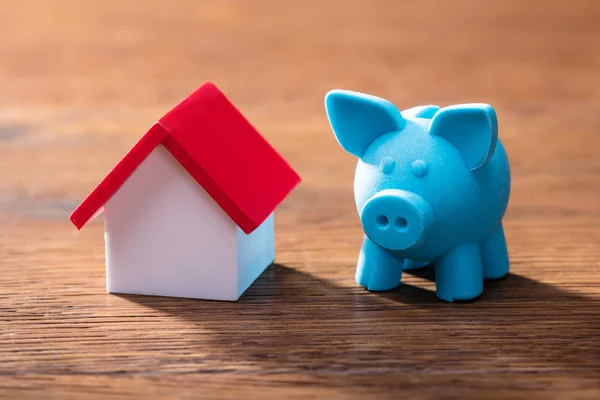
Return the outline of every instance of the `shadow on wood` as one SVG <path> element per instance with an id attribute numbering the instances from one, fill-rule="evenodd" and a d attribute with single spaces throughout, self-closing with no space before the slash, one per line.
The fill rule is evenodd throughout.
<path id="1" fill-rule="evenodd" d="M 579 307 L 594 300 L 518 275 L 512 275 L 498 282 L 489 282 L 480 301 L 463 304 L 450 304 L 439 301 L 431 291 L 405 284 L 395 291 L 376 294 L 354 287 L 342 287 L 304 272 L 281 265 L 272 265 L 237 303 L 230 303 L 125 295 L 121 297 L 186 321 L 197 329 L 197 351 L 212 352 L 231 363 L 242 363 L 273 372 L 288 371 L 318 373 L 322 372 L 347 373 L 372 368 L 380 372 L 463 371 L 476 370 L 482 362 L 501 371 L 521 367 L 536 371 L 599 365 L 600 354 L 593 344 L 600 327 L 600 321 L 585 313 L 578 313 Z M 414 271 L 426 278 L 432 278 L 431 269 Z M 187 332 L 184 340 L 194 342 Z"/>

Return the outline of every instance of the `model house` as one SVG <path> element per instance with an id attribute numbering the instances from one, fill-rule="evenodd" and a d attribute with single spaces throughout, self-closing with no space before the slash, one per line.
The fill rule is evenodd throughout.
<path id="1" fill-rule="evenodd" d="M 275 259 L 273 211 L 300 181 L 300 177 L 245 118 L 215 85 L 206 83 L 156 122 L 71 215 L 71 221 L 79 229 L 98 214 L 104 211 L 107 287 L 108 292 L 236 301 L 257 278 Z"/>

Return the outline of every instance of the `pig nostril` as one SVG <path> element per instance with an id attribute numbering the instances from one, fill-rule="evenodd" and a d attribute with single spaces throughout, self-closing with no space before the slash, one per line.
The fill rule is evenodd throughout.
<path id="1" fill-rule="evenodd" d="M 407 220 L 404 218 L 400 217 L 395 220 L 395 227 L 400 230 L 405 230 L 408 224 Z"/>
<path id="2" fill-rule="evenodd" d="M 389 220 L 386 216 L 382 215 L 378 215 L 376 218 L 376 222 L 379 227 L 382 228 L 387 228 L 387 227 L 389 224 Z"/>

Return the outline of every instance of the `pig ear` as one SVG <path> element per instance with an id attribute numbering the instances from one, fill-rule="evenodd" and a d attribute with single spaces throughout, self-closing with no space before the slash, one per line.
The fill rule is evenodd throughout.
<path id="1" fill-rule="evenodd" d="M 429 130 L 431 134 L 448 140 L 459 150 L 468 168 L 473 171 L 481 167 L 490 159 L 494 152 L 497 140 L 498 128 L 496 113 L 490 105 L 484 104 L 463 104 L 442 108 L 433 117 Z"/>
<path id="2" fill-rule="evenodd" d="M 335 136 L 341 146 L 348 152 L 357 157 L 362 157 L 370 144 L 377 138 L 382 135 L 390 132 L 402 130 L 406 123 L 398 109 L 389 101 L 373 96 L 361 93 L 344 90 L 333 90 L 328 92 L 325 98 L 326 113 Z"/>
<path id="3" fill-rule="evenodd" d="M 441 107 L 434 105 L 427 105 L 425 106 L 421 106 L 415 107 L 402 111 L 402 115 L 406 118 L 407 117 L 418 118 L 431 119 L 434 115 Z"/>

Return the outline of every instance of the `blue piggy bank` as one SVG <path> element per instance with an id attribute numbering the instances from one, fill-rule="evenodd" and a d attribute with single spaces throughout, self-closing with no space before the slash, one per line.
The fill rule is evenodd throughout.
<path id="1" fill-rule="evenodd" d="M 509 260 L 501 221 L 508 204 L 510 188 L 510 171 L 506 152 L 498 139 L 497 118 L 494 109 L 486 104 L 468 104 L 445 107 L 423 106 L 400 111 L 389 101 L 369 95 L 345 90 L 333 90 L 326 95 L 325 104 L 329 122 L 340 145 L 349 153 L 359 158 L 355 174 L 354 191 L 356 204 L 365 236 L 358 260 L 356 282 L 371 291 L 391 290 L 400 284 L 403 269 L 418 268 L 434 262 L 437 297 L 448 302 L 476 299 L 483 292 L 483 279 L 497 279 L 509 274 Z"/>

